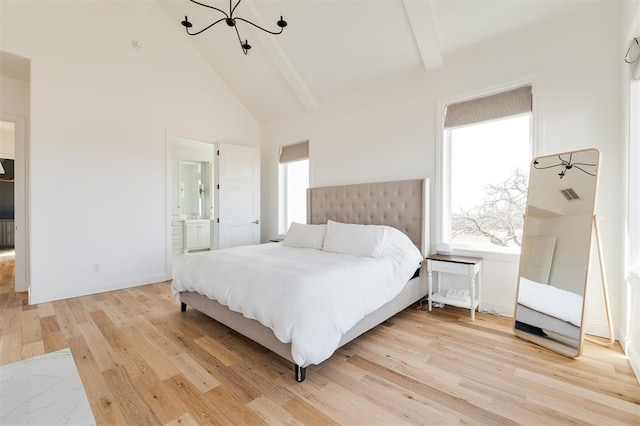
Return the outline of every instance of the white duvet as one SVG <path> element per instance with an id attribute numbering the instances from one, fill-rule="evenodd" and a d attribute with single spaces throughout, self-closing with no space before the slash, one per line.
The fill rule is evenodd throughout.
<path id="1" fill-rule="evenodd" d="M 570 323 L 579 327 L 581 326 L 583 300 L 582 296 L 550 285 L 544 284 L 529 280 L 521 276 L 518 297 L 518 303 L 545 314 Z"/>
<path id="2" fill-rule="evenodd" d="M 194 291 L 213 299 L 248 318 L 253 319 L 272 329 L 276 337 L 284 343 L 292 342 L 292 358 L 296 364 L 304 367 L 321 362 L 330 357 L 338 347 L 341 337 L 366 315 L 374 311 L 398 295 L 419 265 L 422 259 L 418 250 L 400 250 L 387 246 L 381 258 L 362 257 L 327 252 L 315 249 L 287 247 L 277 243 L 218 250 L 199 255 L 179 271 L 172 284 L 172 292 Z"/>

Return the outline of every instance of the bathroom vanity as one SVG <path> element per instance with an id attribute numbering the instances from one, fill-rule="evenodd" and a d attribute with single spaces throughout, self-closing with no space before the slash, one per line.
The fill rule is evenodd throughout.
<path id="1" fill-rule="evenodd" d="M 184 221 L 184 253 L 194 250 L 210 249 L 211 243 L 210 220 L 206 219 L 189 219 Z"/>

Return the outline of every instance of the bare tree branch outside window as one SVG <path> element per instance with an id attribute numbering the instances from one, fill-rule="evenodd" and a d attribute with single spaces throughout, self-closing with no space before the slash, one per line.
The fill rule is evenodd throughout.
<path id="1" fill-rule="evenodd" d="M 528 182 L 528 177 L 517 168 L 509 178 L 499 184 L 485 185 L 485 195 L 482 204 L 452 213 L 452 239 L 473 239 L 477 242 L 485 242 L 502 247 L 520 247 L 524 222 L 523 216 L 525 211 Z"/>

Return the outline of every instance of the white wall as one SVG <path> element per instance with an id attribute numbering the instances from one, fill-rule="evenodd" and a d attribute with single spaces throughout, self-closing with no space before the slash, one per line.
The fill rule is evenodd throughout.
<path id="1" fill-rule="evenodd" d="M 621 80 L 623 95 L 623 123 L 627 162 L 625 166 L 628 180 L 628 189 L 629 198 L 627 208 L 627 224 L 628 228 L 627 253 L 627 277 L 625 289 L 619 307 L 623 314 L 621 329 L 621 342 L 635 373 L 636 377 L 640 382 L 640 204 L 640 130 L 640 80 L 632 80 L 631 73 L 634 65 L 624 65 Z M 640 37 L 640 0 L 625 1 L 623 12 L 621 31 L 621 54 L 625 53 L 633 37 Z"/>
<path id="2" fill-rule="evenodd" d="M 31 59 L 30 197 L 31 201 L 31 284 L 30 301 L 34 303 L 159 281 L 171 276 L 166 263 L 169 239 L 167 179 L 167 134 L 255 146 L 260 145 L 260 128 L 258 124 L 155 2 L 3 1 L 1 5 L 1 50 Z M 132 47 L 132 40 L 139 40 L 144 48 L 137 50 Z"/>
<path id="3" fill-rule="evenodd" d="M 23 117 L 28 124 L 29 116 L 30 83 L 28 82 L 2 76 L 0 71 L 0 112 Z M 0 153 L 9 151 L 13 152 L 13 156 L 4 158 L 15 158 L 16 147 L 14 146 L 15 134 L 15 128 L 10 132 L 8 128 L 3 130 L 3 133 L 0 137 L 3 140 L 10 141 L 10 146 L 0 146 Z"/>
<path id="4" fill-rule="evenodd" d="M 18 115 L 28 118 L 30 109 L 29 101 L 30 99 L 30 83 L 23 81 L 5 77 L 0 74 L 0 111 L 11 114 Z"/>
<path id="5" fill-rule="evenodd" d="M 583 11 L 506 35 L 445 57 L 444 67 L 427 73 L 422 69 L 412 70 L 357 90 L 341 98 L 323 102 L 318 112 L 282 118 L 263 126 L 263 240 L 277 233 L 277 183 L 276 162 L 278 146 L 306 139 L 310 140 L 311 186 L 422 177 L 432 178 L 432 195 L 438 183 L 436 172 L 436 108 L 440 101 L 532 77 L 538 102 L 536 113 L 539 119 L 539 137 L 543 154 L 592 147 L 602 149 L 602 180 L 597 209 L 600 217 L 613 303 L 619 306 L 622 277 L 623 193 L 618 189 L 622 186 L 621 99 L 619 79 L 621 66 L 619 51 L 620 4 L 616 2 L 588 3 Z M 485 256 L 483 276 L 483 305 L 508 315 L 512 315 L 518 266 L 516 256 Z M 597 300 L 588 300 L 587 324 L 591 318 L 599 322 L 602 308 Z M 432 215 L 440 207 L 435 198 L 431 202 Z M 432 222 L 432 236 L 439 235 Z"/>
<path id="6" fill-rule="evenodd" d="M 630 129 L 629 140 L 629 163 L 628 167 L 629 185 L 628 223 L 627 268 L 627 276 L 626 291 L 621 301 L 621 311 L 625 313 L 622 326 L 624 337 L 623 346 L 630 359 L 637 378 L 640 382 L 640 172 L 639 168 L 640 164 L 640 80 L 629 80 L 629 107 L 630 119 L 628 124 Z M 640 19 L 640 9 L 638 15 Z M 636 35 L 640 36 L 640 32 Z"/>
<path id="7" fill-rule="evenodd" d="M 15 159 L 15 126 L 9 122 L 10 124 L 0 127 L 0 158 Z"/>
<path id="8" fill-rule="evenodd" d="M 589 253 L 589 239 L 592 223 L 592 215 L 584 216 L 559 217 L 541 220 L 541 235 L 551 235 L 556 236 L 556 241 L 551 270 L 549 284 L 580 295 L 584 295 L 584 287 L 586 276 L 586 260 Z"/>

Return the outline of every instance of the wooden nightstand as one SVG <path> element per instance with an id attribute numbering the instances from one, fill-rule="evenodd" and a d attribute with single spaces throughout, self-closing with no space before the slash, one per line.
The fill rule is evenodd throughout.
<path id="1" fill-rule="evenodd" d="M 427 257 L 428 293 L 429 297 L 428 304 L 428 310 L 431 311 L 433 302 L 441 303 L 459 307 L 468 308 L 471 310 L 471 320 L 475 321 L 475 309 L 480 310 L 480 303 L 481 281 L 480 277 L 482 258 L 465 256 L 443 255 L 434 254 Z M 448 297 L 446 292 L 440 292 L 441 276 L 438 277 L 438 291 L 434 293 L 432 274 L 433 272 L 465 275 L 470 278 L 470 293 L 467 300 L 461 300 Z"/>

